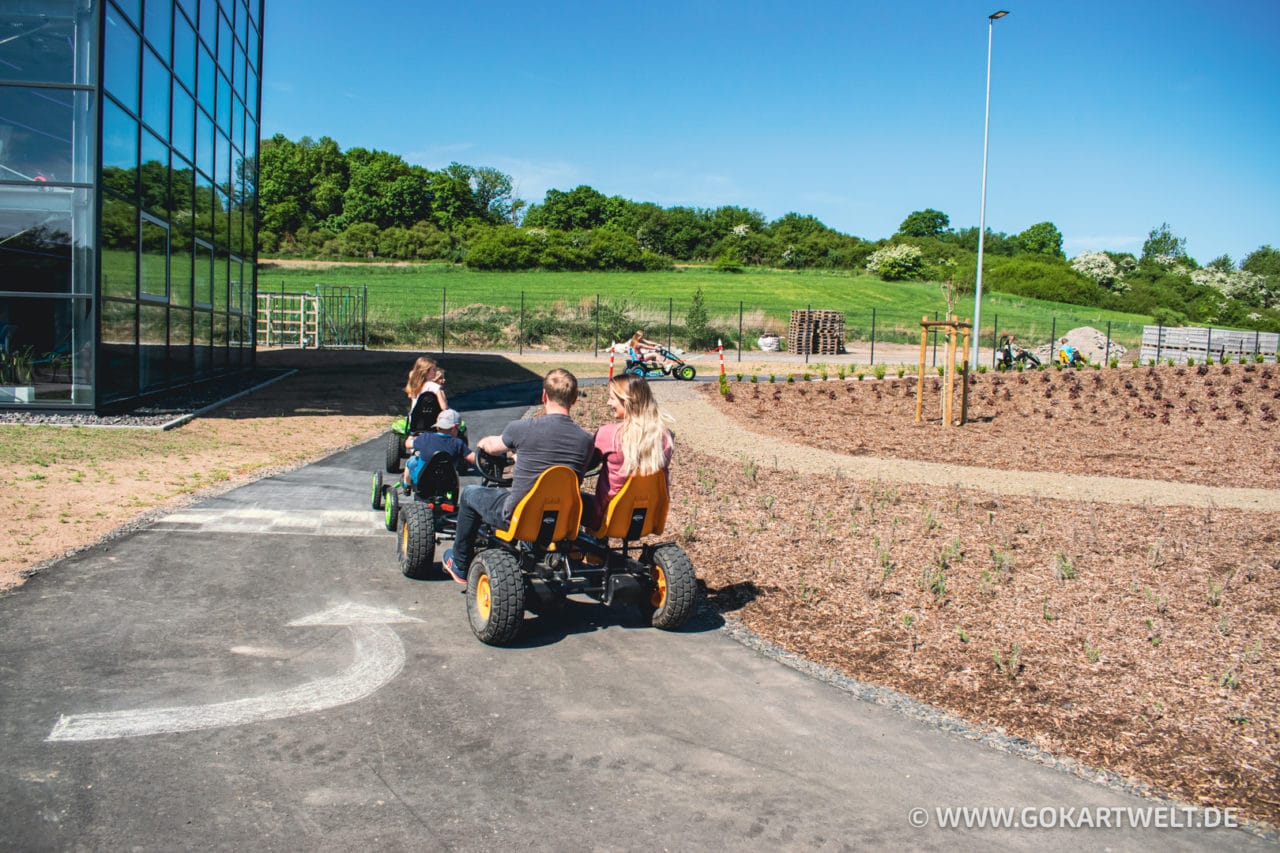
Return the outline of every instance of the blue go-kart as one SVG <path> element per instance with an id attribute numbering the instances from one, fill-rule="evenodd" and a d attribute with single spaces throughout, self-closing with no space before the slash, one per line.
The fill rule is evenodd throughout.
<path id="1" fill-rule="evenodd" d="M 679 380 L 689 381 L 694 379 L 696 375 L 696 368 L 684 361 L 677 352 L 665 347 L 658 347 L 657 352 L 663 360 L 661 362 L 628 358 L 624 371 L 626 374 L 650 378 L 666 376 L 671 376 Z"/>

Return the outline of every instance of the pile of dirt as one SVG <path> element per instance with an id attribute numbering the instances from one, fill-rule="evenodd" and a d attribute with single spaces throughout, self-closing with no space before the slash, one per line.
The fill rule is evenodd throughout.
<path id="1" fill-rule="evenodd" d="M 1067 345 L 1074 347 L 1091 363 L 1105 364 L 1109 358 L 1117 358 L 1123 361 L 1128 350 L 1113 339 L 1109 342 L 1106 334 L 1092 327 L 1086 326 L 1073 329 L 1057 339 L 1052 346 L 1047 344 L 1036 348 L 1032 351 L 1046 365 L 1056 358 L 1057 351 Z"/>

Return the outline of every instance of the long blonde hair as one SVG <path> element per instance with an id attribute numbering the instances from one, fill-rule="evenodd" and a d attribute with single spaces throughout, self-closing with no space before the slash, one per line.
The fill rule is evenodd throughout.
<path id="1" fill-rule="evenodd" d="M 410 399 L 415 399 L 421 392 L 424 385 L 438 370 L 437 362 L 433 359 L 422 355 L 417 359 L 409 372 L 405 392 Z"/>
<path id="2" fill-rule="evenodd" d="M 621 475 L 628 476 L 635 474 L 643 476 L 655 473 L 663 469 L 666 461 L 665 448 L 667 433 L 651 389 L 644 378 L 632 375 L 623 375 L 612 378 L 609 388 L 622 404 L 625 416 L 615 438 L 622 457 Z"/>

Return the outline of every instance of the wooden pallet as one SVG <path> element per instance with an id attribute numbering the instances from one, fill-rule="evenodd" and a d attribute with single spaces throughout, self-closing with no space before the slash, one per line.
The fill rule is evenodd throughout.
<path id="1" fill-rule="evenodd" d="M 789 351 L 799 354 L 837 355 L 844 352 L 845 313 L 840 311 L 816 310 L 792 310 L 787 335 L 787 347 Z"/>

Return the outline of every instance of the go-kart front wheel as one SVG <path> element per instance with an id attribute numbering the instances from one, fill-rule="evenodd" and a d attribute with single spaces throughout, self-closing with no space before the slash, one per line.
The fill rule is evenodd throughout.
<path id="1" fill-rule="evenodd" d="M 378 471 L 373 474 L 371 497 L 371 505 L 373 510 L 381 510 L 383 507 L 383 491 L 384 485 L 382 472 Z"/>
<path id="2" fill-rule="evenodd" d="M 681 547 L 672 543 L 665 543 L 656 547 L 654 551 L 654 563 L 650 571 L 653 588 L 651 598 L 642 608 L 653 626 L 665 630 L 677 630 L 685 624 L 694 612 L 697 586 L 696 575 L 689 556 Z"/>
<path id="3" fill-rule="evenodd" d="M 435 530 L 433 513 L 425 504 L 418 502 L 408 502 L 402 509 L 400 522 L 401 526 L 398 550 L 398 559 L 403 575 L 412 579 L 421 580 L 429 577 L 435 554 Z"/>
<path id="4" fill-rule="evenodd" d="M 686 364 L 681 364 L 674 369 L 673 373 L 678 380 L 690 381 L 694 379 L 696 375 L 696 370 L 692 365 Z"/>
<path id="5" fill-rule="evenodd" d="M 467 584 L 467 610 L 470 627 L 477 638 L 488 645 L 499 646 L 506 645 L 517 635 L 523 620 L 525 588 L 518 561 L 514 555 L 499 549 L 490 549 L 479 553 L 469 569 Z"/>
<path id="6" fill-rule="evenodd" d="M 403 448 L 404 437 L 391 430 L 387 435 L 384 441 L 385 463 L 384 467 L 387 473 L 399 473 L 400 467 L 401 452 Z"/>
<path id="7" fill-rule="evenodd" d="M 394 532 L 397 528 L 400 512 L 400 494 L 398 485 L 384 486 L 383 510 L 384 514 L 384 525 L 387 530 Z"/>

